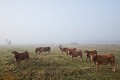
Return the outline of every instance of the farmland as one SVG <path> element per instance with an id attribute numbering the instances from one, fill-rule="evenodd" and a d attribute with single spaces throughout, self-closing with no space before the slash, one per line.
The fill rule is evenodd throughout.
<path id="1" fill-rule="evenodd" d="M 81 62 L 80 59 L 81 58 L 77 57 L 73 58 L 73 62 L 70 56 L 67 57 L 67 55 L 65 53 L 62 55 L 58 47 L 58 45 L 54 46 L 55 45 L 14 45 L 12 46 L 0 46 L 0 80 L 119 80 L 120 78 L 120 46 L 118 45 L 65 45 L 63 46 L 68 47 L 80 49 L 84 52 L 84 50 L 93 49 L 97 50 L 99 55 L 100 54 L 112 53 L 115 55 L 116 61 L 116 73 L 112 72 L 111 67 L 111 65 L 100 65 L 100 68 L 98 73 L 96 73 L 96 69 L 94 64 L 88 60 L 87 62 L 85 59 L 85 53 L 83 53 L 83 59 Z M 15 50 L 19 52 L 23 52 L 26 50 L 29 52 L 30 56 L 30 60 L 28 61 L 21 61 L 19 65 L 17 65 L 14 57 L 11 53 L 12 50 Z M 52 48 L 51 53 L 46 53 L 36 54 L 34 51 L 35 48 L 39 46 L 49 46 Z"/>

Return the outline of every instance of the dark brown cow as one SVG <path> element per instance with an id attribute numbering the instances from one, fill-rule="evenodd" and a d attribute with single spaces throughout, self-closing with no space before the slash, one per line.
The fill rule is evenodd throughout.
<path id="1" fill-rule="evenodd" d="M 39 50 L 39 54 L 42 52 L 49 52 L 47 53 L 51 52 L 51 48 L 49 47 L 37 47 L 39 48 L 35 48 L 35 52 L 36 54 Z"/>
<path id="2" fill-rule="evenodd" d="M 96 70 L 98 73 L 99 65 L 103 65 L 110 64 L 112 65 L 112 71 L 115 72 L 115 58 L 113 54 L 107 54 L 105 55 L 96 55 L 92 56 L 92 60 L 93 60 L 96 66 Z"/>
<path id="3" fill-rule="evenodd" d="M 73 57 L 78 57 L 79 55 L 82 61 L 82 51 L 80 50 L 72 50 L 74 51 L 70 50 L 72 51 L 68 51 L 68 54 L 72 56 L 72 61 L 73 59 Z"/>
<path id="4" fill-rule="evenodd" d="M 14 56 L 18 64 L 20 61 L 21 60 L 25 60 L 25 59 L 29 60 L 29 53 L 26 51 L 22 53 L 18 53 L 17 51 L 12 51 L 12 54 L 14 54 Z"/>
<path id="5" fill-rule="evenodd" d="M 63 55 L 63 52 L 67 53 L 67 49 L 69 48 L 66 47 L 62 47 L 62 45 L 59 46 L 59 47 Z"/>
<path id="6" fill-rule="evenodd" d="M 86 50 L 86 51 L 83 52 L 86 53 L 86 61 L 89 57 L 89 60 L 92 60 L 92 57 L 90 56 L 97 55 L 97 51 L 95 50 L 90 51 Z"/>

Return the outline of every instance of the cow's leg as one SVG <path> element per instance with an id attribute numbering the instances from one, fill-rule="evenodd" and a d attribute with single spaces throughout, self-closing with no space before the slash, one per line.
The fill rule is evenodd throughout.
<path id="1" fill-rule="evenodd" d="M 92 62 L 91 57 L 89 57 L 89 61 Z"/>
<path id="2" fill-rule="evenodd" d="M 48 53 L 51 53 L 51 51 L 48 51 Z"/>
<path id="3" fill-rule="evenodd" d="M 80 61 L 82 61 L 82 55 L 80 55 L 80 59 L 81 57 Z"/>
<path id="4" fill-rule="evenodd" d="M 73 60 L 73 55 L 72 57 L 72 62 Z"/>
<path id="5" fill-rule="evenodd" d="M 112 66 L 112 71 L 115 72 L 116 71 L 115 66 Z"/>
<path id="6" fill-rule="evenodd" d="M 82 59 L 82 52 L 81 55 L 80 54 L 81 57 L 81 61 Z"/>
<path id="7" fill-rule="evenodd" d="M 27 59 L 29 62 L 29 57 Z"/>
<path id="8" fill-rule="evenodd" d="M 99 68 L 99 64 L 96 64 L 96 72 L 98 72 Z"/>
<path id="9" fill-rule="evenodd" d="M 110 63 L 112 66 L 112 71 L 115 72 L 116 70 L 115 63 L 115 59 L 111 60 L 110 59 Z"/>
<path id="10" fill-rule="evenodd" d="M 86 63 L 87 61 L 87 55 L 86 57 Z"/>
<path id="11" fill-rule="evenodd" d="M 66 53 L 67 55 L 68 58 L 68 52 Z"/>
<path id="12" fill-rule="evenodd" d="M 86 63 L 89 58 L 90 61 L 90 58 L 87 54 L 86 57 Z"/>
<path id="13" fill-rule="evenodd" d="M 20 60 L 16 60 L 17 62 L 17 66 L 20 62 Z"/>
<path id="14" fill-rule="evenodd" d="M 115 72 L 116 71 L 115 62 L 111 62 L 112 67 L 112 71 Z"/>
<path id="15" fill-rule="evenodd" d="M 63 51 L 61 51 L 62 53 L 63 56 Z"/>

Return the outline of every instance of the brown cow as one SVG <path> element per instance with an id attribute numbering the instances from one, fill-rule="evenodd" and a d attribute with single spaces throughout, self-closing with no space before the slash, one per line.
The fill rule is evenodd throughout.
<path id="1" fill-rule="evenodd" d="M 29 60 L 29 53 L 26 51 L 22 53 L 18 53 L 17 51 L 12 51 L 12 54 L 14 54 L 14 56 L 18 64 L 20 61 L 21 60 L 25 60 L 25 59 Z"/>
<path id="2" fill-rule="evenodd" d="M 86 51 L 83 52 L 86 53 L 86 61 L 89 57 L 89 60 L 92 60 L 92 57 L 90 56 L 97 55 L 97 51 L 95 50 L 90 51 L 86 50 Z"/>
<path id="3" fill-rule="evenodd" d="M 93 60 L 96 66 L 96 70 L 98 73 L 99 65 L 105 65 L 110 63 L 112 66 L 112 71 L 115 72 L 115 58 L 113 54 L 107 54 L 105 55 L 96 55 L 92 56 L 92 60 Z"/>
<path id="4" fill-rule="evenodd" d="M 67 49 L 69 48 L 66 47 L 62 47 L 62 45 L 59 46 L 59 47 L 63 55 L 63 52 L 67 53 Z"/>
<path id="5" fill-rule="evenodd" d="M 78 57 L 79 55 L 82 61 L 82 51 L 80 50 L 72 50 L 74 51 L 70 50 L 72 51 L 68 51 L 68 54 L 72 56 L 72 61 L 73 59 L 73 57 Z"/>
<path id="6" fill-rule="evenodd" d="M 66 53 L 67 51 L 67 58 L 69 53 L 70 54 L 69 52 L 73 52 L 77 50 L 76 48 L 67 48 Z"/>
<path id="7" fill-rule="evenodd" d="M 39 48 L 35 48 L 35 52 L 36 54 L 39 50 L 39 54 L 42 52 L 49 52 L 47 53 L 51 52 L 51 48 L 49 47 L 37 47 Z"/>

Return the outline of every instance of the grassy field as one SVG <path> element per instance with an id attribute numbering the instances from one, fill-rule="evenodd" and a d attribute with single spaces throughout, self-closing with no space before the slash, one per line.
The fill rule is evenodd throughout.
<path id="1" fill-rule="evenodd" d="M 116 71 L 114 74 L 111 69 L 111 65 L 101 65 L 98 73 L 96 73 L 96 69 L 94 64 L 92 62 L 88 61 L 85 60 L 85 55 L 83 52 L 83 59 L 81 62 L 79 57 L 74 58 L 72 62 L 72 60 L 69 55 L 69 58 L 65 53 L 62 55 L 57 45 L 55 48 L 53 45 L 43 45 L 46 46 L 50 46 L 52 47 L 52 51 L 51 53 L 47 53 L 35 54 L 34 49 L 39 46 L 38 45 L 13 45 L 15 46 L 0 46 L 0 80 L 120 80 L 120 46 L 118 45 L 63 45 L 66 47 L 76 47 L 77 49 L 81 49 L 82 51 L 90 49 L 95 49 L 99 52 L 97 53 L 100 54 L 112 53 L 115 55 L 116 59 Z M 20 61 L 22 62 L 18 65 L 17 65 L 14 57 L 11 53 L 11 50 L 15 50 L 19 52 L 24 52 L 26 49 L 30 54 L 30 60 L 28 61 Z"/>

